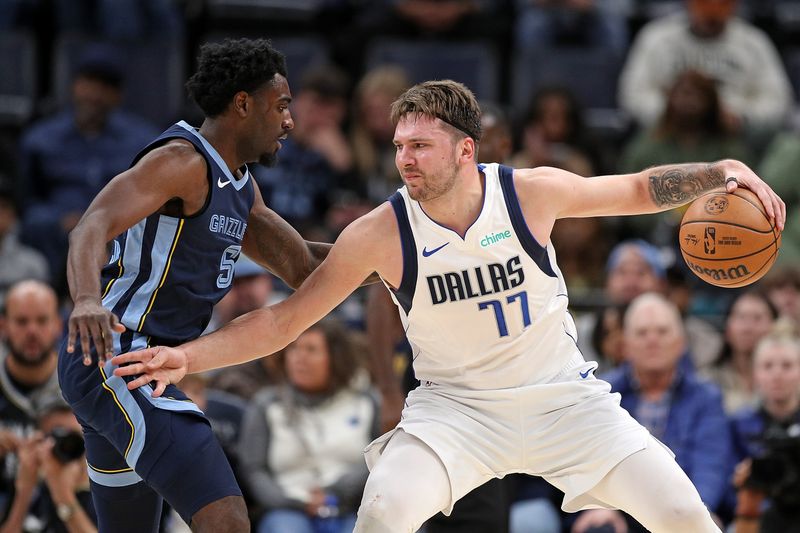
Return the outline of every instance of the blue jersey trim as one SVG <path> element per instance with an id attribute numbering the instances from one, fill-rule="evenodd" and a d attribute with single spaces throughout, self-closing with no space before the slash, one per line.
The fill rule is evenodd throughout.
<path id="1" fill-rule="evenodd" d="M 197 138 L 208 153 L 226 175 L 227 178 L 236 190 L 241 190 L 249 180 L 250 175 L 246 166 L 241 179 L 235 179 L 227 165 L 220 155 L 212 145 L 193 127 L 184 121 L 181 121 L 176 124 L 183 128 Z M 218 186 L 213 181 L 213 175 L 211 187 Z"/>
<path id="2" fill-rule="evenodd" d="M 508 213 L 512 222 L 512 226 L 525 251 L 534 261 L 543 273 L 551 277 L 557 277 L 551 265 L 546 248 L 540 245 L 530 231 L 524 218 L 513 182 L 513 168 L 503 165 L 498 165 L 499 179 Z"/>
<path id="3" fill-rule="evenodd" d="M 134 242 L 131 250 L 132 254 L 138 257 L 138 269 L 136 273 L 124 294 L 114 306 L 111 311 L 123 321 L 132 301 L 141 288 L 147 281 L 151 275 L 152 263 L 152 255 L 145 252 L 152 250 L 155 240 L 159 224 L 158 223 L 159 216 L 155 215 L 145 219 L 141 239 Z M 131 324 L 124 324 L 129 328 L 135 327 L 135 323 Z"/>
<path id="4" fill-rule="evenodd" d="M 88 474 L 89 478 L 94 482 L 105 487 L 122 487 L 134 485 L 142 481 L 142 479 L 135 471 L 127 471 L 112 473 L 99 472 L 89 465 Z"/>
<path id="5" fill-rule="evenodd" d="M 395 293 L 395 297 L 402 307 L 407 315 L 410 313 L 416 288 L 416 284 L 418 272 L 417 257 L 417 250 L 412 230 L 405 207 L 405 203 L 404 199 L 400 193 L 396 192 L 389 199 L 395 214 L 398 224 L 400 235 L 403 260 L 403 272 L 400 287 Z"/>
<path id="6" fill-rule="evenodd" d="M 123 236 L 124 242 L 122 256 L 121 271 L 123 275 L 111 285 L 108 294 L 103 297 L 102 304 L 108 309 L 115 309 L 117 304 L 132 286 L 138 275 L 140 259 L 141 260 L 139 244 L 142 239 L 146 221 L 141 221 L 129 229 Z"/>

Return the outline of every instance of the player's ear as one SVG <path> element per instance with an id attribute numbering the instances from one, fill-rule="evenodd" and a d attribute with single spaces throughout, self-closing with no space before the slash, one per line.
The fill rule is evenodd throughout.
<path id="1" fill-rule="evenodd" d="M 461 150 L 460 154 L 462 158 L 475 160 L 477 156 L 476 151 L 477 147 L 475 141 L 470 137 L 465 137 L 461 142 Z"/>
<path id="2" fill-rule="evenodd" d="M 233 108 L 236 114 L 241 117 L 245 117 L 248 113 L 252 104 L 250 96 L 246 91 L 239 91 L 234 95 L 233 100 Z"/>

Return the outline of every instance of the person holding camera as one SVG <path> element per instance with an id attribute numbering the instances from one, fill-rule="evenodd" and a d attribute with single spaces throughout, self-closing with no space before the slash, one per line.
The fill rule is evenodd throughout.
<path id="1" fill-rule="evenodd" d="M 800 532 L 800 338 L 793 332 L 778 330 L 764 337 L 757 346 L 754 353 L 753 372 L 755 389 L 760 399 L 760 405 L 755 408 L 747 408 L 734 415 L 732 422 L 735 456 L 738 462 L 733 482 L 737 489 L 736 508 L 736 533 L 760 532 L 765 533 L 783 533 Z"/>
<path id="2" fill-rule="evenodd" d="M 39 281 L 26 280 L 13 284 L 7 292 L 2 320 L 2 340 L 0 344 L 0 523 L 4 519 L 14 494 L 17 452 L 36 429 L 37 412 L 42 400 L 60 393 L 55 369 L 57 364 L 56 345 L 61 335 L 62 323 L 59 316 L 57 296 L 50 286 Z"/>
<path id="3" fill-rule="evenodd" d="M 92 533 L 97 531 L 95 514 L 89 490 L 89 479 L 85 456 L 85 448 L 80 425 L 70 408 L 60 397 L 53 397 L 39 410 L 38 431 L 21 443 L 17 452 L 19 464 L 15 481 L 15 494 L 7 519 L 0 527 L 0 533 L 34 532 L 49 533 Z"/>

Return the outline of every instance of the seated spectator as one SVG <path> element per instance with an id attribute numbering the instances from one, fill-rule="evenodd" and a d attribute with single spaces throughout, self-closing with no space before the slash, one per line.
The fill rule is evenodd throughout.
<path id="1" fill-rule="evenodd" d="M 745 408 L 734 415 L 732 422 L 735 461 L 739 464 L 737 468 L 738 498 L 736 509 L 736 533 L 786 533 L 800 531 L 800 513 L 797 506 L 797 498 L 800 493 L 800 478 L 795 477 L 800 465 L 800 454 L 796 453 L 800 445 L 800 339 L 790 332 L 774 332 L 761 339 L 753 354 L 753 373 L 754 387 L 759 400 L 759 406 Z"/>
<path id="2" fill-rule="evenodd" d="M 780 320 L 787 321 L 796 331 L 800 331 L 800 268 L 796 265 L 786 265 L 786 266 L 774 268 L 767 274 L 762 282 L 764 292 L 778 311 Z"/>
<path id="3" fill-rule="evenodd" d="M 698 161 L 713 161 L 726 158 L 733 158 L 747 161 L 751 159 L 749 150 L 740 136 L 724 120 L 715 82 L 703 73 L 693 70 L 687 70 L 677 76 L 667 93 L 665 110 L 656 125 L 641 132 L 626 146 L 620 162 L 621 172 L 634 172 L 640 169 L 668 163 L 680 163 Z M 635 233 L 659 245 L 669 245 L 677 242 L 677 232 L 684 209 L 665 211 L 656 216 L 641 216 L 625 218 L 625 222 L 632 227 Z"/>
<path id="4" fill-rule="evenodd" d="M 511 124 L 507 114 L 501 106 L 493 102 L 480 101 L 482 136 L 478 153 L 478 161 L 484 163 L 490 163 L 494 162 L 507 164 L 512 154 L 513 146 L 513 134 Z"/>
<path id="5" fill-rule="evenodd" d="M 316 522 L 328 520 L 326 531 L 351 532 L 355 523 L 355 511 L 359 504 L 368 473 L 362 449 L 378 435 L 379 414 L 376 400 L 366 393 L 355 390 L 350 386 L 359 367 L 359 356 L 353 348 L 348 331 L 329 319 L 312 326 L 276 357 L 286 377 L 286 384 L 264 388 L 252 401 L 245 415 L 239 452 L 245 484 L 264 513 L 256 528 L 259 533 L 290 531 L 297 533 L 313 532 Z"/>
<path id="6" fill-rule="evenodd" d="M 787 209 L 787 221 L 782 236 L 781 250 L 776 261 L 779 265 L 784 264 L 788 265 L 797 264 L 800 259 L 800 209 L 796 208 L 800 200 L 800 182 L 797 178 L 797 170 L 800 166 L 800 132 L 795 130 L 778 133 L 766 148 L 764 155 L 758 169 L 759 174 L 790 207 L 795 205 L 795 209 Z"/>
<path id="7" fill-rule="evenodd" d="M 157 134 L 156 130 L 139 118 L 119 109 L 122 92 L 122 68 L 104 47 L 87 50 L 78 63 L 72 83 L 72 107 L 32 125 L 22 136 L 20 148 L 20 182 L 23 189 L 21 204 L 24 208 L 21 237 L 23 242 L 41 251 L 48 260 L 51 273 L 56 276 L 65 271 L 67 236 L 93 198 L 110 179 L 127 169 L 135 155 Z M 64 275 L 53 281 L 60 290 L 65 281 Z"/>
<path id="8" fill-rule="evenodd" d="M 307 232 L 324 225 L 325 216 L 338 189 L 349 180 L 353 169 L 352 151 L 343 129 L 344 121 L 348 114 L 348 98 L 349 82 L 346 75 L 336 67 L 325 65 L 312 67 L 302 75 L 300 90 L 293 96 L 292 111 L 295 126 L 287 139 L 283 143 L 276 166 L 268 170 L 260 166 L 254 166 L 252 170 L 266 204 L 307 236 Z"/>
<path id="9" fill-rule="evenodd" d="M 656 292 L 664 295 L 668 294 L 667 272 L 660 250 L 646 241 L 639 239 L 621 241 L 612 250 L 608 257 L 604 287 L 605 305 L 620 309 L 625 307 L 636 297 L 647 292 Z M 703 362 L 715 359 L 722 345 L 721 337 L 712 326 L 699 318 L 686 314 L 681 310 L 683 318 L 683 326 L 688 339 L 686 356 L 682 360 L 682 364 L 688 371 L 699 365 L 695 362 Z M 595 328 L 607 326 L 600 318 L 605 318 L 603 310 L 593 314 L 585 314 L 578 317 L 576 324 L 578 331 L 578 344 L 586 359 L 599 361 L 598 374 L 616 366 L 617 358 L 608 361 L 594 348 L 593 339 L 603 338 L 602 332 L 595 332 Z"/>
<path id="10" fill-rule="evenodd" d="M 627 310 L 624 321 L 626 364 L 602 376 L 621 397 L 621 406 L 675 454 L 675 459 L 697 488 L 702 500 L 713 514 L 723 503 L 731 471 L 728 461 L 731 446 L 728 423 L 723 410 L 720 391 L 714 384 L 699 380 L 693 373 L 683 371 L 678 363 L 686 350 L 686 338 L 678 308 L 659 294 L 649 293 L 634 298 Z M 606 523 L 624 524 L 625 520 L 618 510 L 591 510 L 581 514 L 574 524 L 573 533 L 583 533 Z M 631 520 L 627 531 L 647 531 Z"/>
<path id="11" fill-rule="evenodd" d="M 9 287 L 15 283 L 27 279 L 35 279 L 46 282 L 50 280 L 49 271 L 45 258 L 36 250 L 20 243 L 18 239 L 18 212 L 12 191 L 0 182 L 0 304 L 1 304 Z"/>
<path id="12" fill-rule="evenodd" d="M 56 370 L 57 362 L 56 346 L 62 334 L 62 324 L 58 311 L 58 302 L 54 290 L 41 282 L 28 280 L 19 282 L 11 287 L 7 294 L 2 322 L 2 339 L 0 343 L 0 521 L 7 511 L 14 486 L 18 453 L 23 447 L 23 443 L 35 432 L 37 411 L 46 400 L 60 394 Z"/>
<path id="13" fill-rule="evenodd" d="M 633 44 L 620 78 L 619 98 L 621 107 L 628 112 L 642 125 L 653 126 L 664 112 L 668 91 L 682 71 L 689 69 L 701 71 L 716 82 L 720 92 L 723 120 L 733 129 L 745 128 L 775 131 L 787 117 L 792 104 L 792 89 L 778 51 L 764 32 L 746 21 L 735 16 L 738 0 L 685 0 L 686 11 L 651 21 L 640 30 Z"/>
<path id="14" fill-rule="evenodd" d="M 392 102 L 404 92 L 410 85 L 407 73 L 399 66 L 379 66 L 366 73 L 359 82 L 354 93 L 350 134 L 355 166 L 364 195 L 376 205 L 386 200 L 402 183 L 395 164 L 395 156 L 396 150 L 393 143 L 394 127 L 390 119 L 390 109 Z"/>
<path id="15" fill-rule="evenodd" d="M 584 176 L 593 175 L 595 167 L 591 144 L 584 138 L 582 112 L 572 93 L 564 87 L 545 87 L 533 94 L 529 108 L 523 119 L 520 150 L 510 157 L 510 165 L 517 168 L 531 168 L 539 166 L 551 166 L 564 169 Z M 560 268 L 573 295 L 598 285 L 602 278 L 602 265 L 610 247 L 604 221 L 598 218 L 559 219 L 553 228 L 551 239 L 559 260 Z"/>
<path id="16" fill-rule="evenodd" d="M 50 533 L 70 532 L 91 533 L 97 531 L 95 510 L 89 489 L 89 478 L 81 426 L 69 406 L 57 395 L 41 406 L 38 415 L 38 431 L 21 443 L 18 452 L 18 468 L 15 483 L 15 494 L 8 517 L 0 528 L 1 533 L 32 531 Z"/>
<path id="17" fill-rule="evenodd" d="M 629 39 L 626 14 L 614 1 L 604 0 L 516 0 L 517 15 L 514 32 L 517 50 L 521 51 L 556 46 L 583 46 L 594 49 L 601 48 L 612 50 L 622 56 L 627 49 Z"/>
<path id="18" fill-rule="evenodd" d="M 755 289 L 751 289 L 736 296 L 730 306 L 725 321 L 724 342 L 720 352 L 714 363 L 703 372 L 703 376 L 713 381 L 721 387 L 726 413 L 732 413 L 745 407 L 755 405 L 757 400 L 754 388 L 752 369 L 753 361 L 753 352 L 759 340 L 771 330 L 778 316 L 778 310 L 763 293 Z"/>
<path id="19" fill-rule="evenodd" d="M 511 159 L 512 166 L 519 168 L 531 168 L 539 166 L 551 166 L 570 171 L 583 176 L 594 175 L 593 153 L 589 143 L 584 137 L 583 112 L 573 94 L 566 88 L 554 86 L 537 90 L 532 96 L 527 110 L 522 119 L 522 128 L 520 142 L 521 148 Z"/>

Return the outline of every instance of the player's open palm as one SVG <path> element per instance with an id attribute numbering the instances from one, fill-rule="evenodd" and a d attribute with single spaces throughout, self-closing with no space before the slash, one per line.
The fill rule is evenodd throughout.
<path id="1" fill-rule="evenodd" d="M 159 346 L 143 350 L 125 353 L 114 357 L 111 362 L 119 367 L 114 370 L 114 375 L 122 377 L 129 376 L 137 376 L 127 383 L 127 389 L 132 390 L 155 381 L 156 385 L 152 397 L 158 397 L 162 395 L 167 385 L 178 383 L 187 372 L 187 359 L 184 352 L 176 348 Z"/>
<path id="2" fill-rule="evenodd" d="M 83 362 L 87 366 L 91 364 L 91 348 L 93 344 L 98 357 L 98 364 L 101 365 L 113 355 L 113 332 L 121 333 L 125 331 L 125 328 L 111 311 L 103 307 L 98 301 L 78 300 L 75 304 L 68 323 L 68 335 L 67 352 L 73 354 L 76 340 L 80 340 Z"/>

